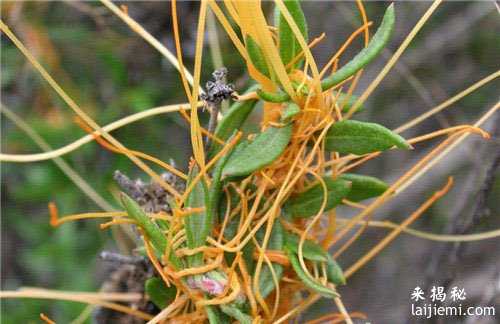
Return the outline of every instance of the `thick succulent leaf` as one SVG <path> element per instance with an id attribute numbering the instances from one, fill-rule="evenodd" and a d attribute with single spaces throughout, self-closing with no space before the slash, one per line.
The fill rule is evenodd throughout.
<path id="1" fill-rule="evenodd" d="M 263 52 L 259 46 L 250 36 L 246 36 L 245 40 L 247 52 L 252 63 L 257 70 L 261 73 L 269 78 L 270 76 L 268 65 L 265 59 Z"/>
<path id="2" fill-rule="evenodd" d="M 253 141 L 245 140 L 238 144 L 226 163 L 222 172 L 223 178 L 228 177 L 245 176 L 270 164 L 282 154 L 290 140 L 292 132 L 292 124 L 282 127 L 270 127 L 263 132 L 257 135 Z"/>
<path id="3" fill-rule="evenodd" d="M 301 52 L 301 47 L 288 23 L 283 15 L 279 11 L 279 9 L 275 11 L 276 18 L 276 27 L 278 28 L 280 57 L 285 65 L 292 61 L 293 58 Z M 307 42 L 308 40 L 308 35 L 306 19 L 298 0 L 286 0 L 284 3 L 301 33 Z M 300 60 L 293 67 L 300 65 Z"/>
<path id="4" fill-rule="evenodd" d="M 404 138 L 381 125 L 373 123 L 363 122 L 352 120 L 343 120 L 333 124 L 328 131 L 325 138 L 325 149 L 329 151 L 333 151 L 345 154 L 353 153 L 351 154 L 361 155 L 374 152 L 387 150 L 394 146 L 399 148 L 406 149 L 412 148 Z"/>
<path id="5" fill-rule="evenodd" d="M 302 252 L 304 258 L 310 260 L 315 261 L 326 262 L 328 259 L 328 254 L 321 246 L 314 242 L 306 239 L 304 242 Z M 297 234 L 287 232 L 285 236 L 285 244 L 286 248 L 297 254 L 299 249 L 300 238 Z"/>
<path id="6" fill-rule="evenodd" d="M 362 50 L 349 62 L 338 70 L 331 76 L 321 81 L 322 90 L 327 90 L 347 79 L 363 68 L 377 57 L 388 42 L 392 34 L 394 28 L 395 18 L 394 6 L 392 3 L 387 9 L 381 24 L 377 31 L 366 47 Z"/>
<path id="7" fill-rule="evenodd" d="M 341 175 L 340 174 L 339 178 L 351 182 L 352 186 L 351 190 L 346 198 L 351 201 L 356 202 L 371 198 L 376 197 L 382 194 L 387 190 L 388 186 L 386 183 L 374 177 L 356 174 L 349 173 L 345 173 Z"/>
<path id="8" fill-rule="evenodd" d="M 317 282 L 305 273 L 301 266 L 297 256 L 293 251 L 287 250 L 289 259 L 293 269 L 299 278 L 305 286 L 321 295 L 322 296 L 328 298 L 335 298 L 339 296 L 335 291 Z"/>
<path id="9" fill-rule="evenodd" d="M 163 280 L 157 277 L 153 277 L 148 279 L 145 283 L 145 291 L 147 295 L 148 295 L 150 299 L 158 308 L 162 309 L 166 307 L 175 299 L 177 289 L 173 285 L 169 287 L 166 286 Z"/>
<path id="10" fill-rule="evenodd" d="M 321 183 L 317 183 L 305 191 L 291 197 L 284 205 L 284 211 L 286 215 L 294 217 L 309 217 L 317 214 L 320 210 L 323 203 L 324 195 L 324 191 Z M 334 180 L 330 178 L 323 178 L 326 185 L 327 193 L 327 200 L 324 211 L 328 211 L 338 205 L 347 196 L 351 189 L 351 183 L 345 180 L 339 179 Z"/>

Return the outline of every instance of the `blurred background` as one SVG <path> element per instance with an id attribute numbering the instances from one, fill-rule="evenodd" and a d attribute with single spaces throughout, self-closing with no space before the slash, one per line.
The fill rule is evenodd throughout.
<path id="1" fill-rule="evenodd" d="M 186 102 L 178 73 L 161 55 L 98 2 L 52 1 L 2 1 L 2 18 L 78 104 L 101 125 L 156 106 Z M 96 257 L 101 250 L 118 250 L 109 231 L 101 231 L 96 220 L 69 223 L 55 229 L 49 226 L 47 203 L 54 200 L 61 214 L 103 210 L 90 199 L 51 161 L 28 163 L 1 163 L 1 217 L 1 276 L 2 290 L 12 290 L 24 285 L 64 290 L 97 291 L 105 278 L 106 266 Z M 367 109 L 356 116 L 358 120 L 373 121 L 394 128 L 432 108 L 446 99 L 499 69 L 500 36 L 500 14 L 493 1 L 444 2 L 436 11 L 394 68 L 366 103 Z M 462 287 L 468 294 L 463 306 L 494 306 L 500 314 L 500 239 L 456 245 L 429 241 L 403 234 L 380 255 L 360 271 L 339 291 L 348 310 L 363 312 L 371 323 L 418 323 L 419 319 L 410 315 L 410 293 L 419 285 L 429 294 L 431 286 Z M 483 127 L 494 135 L 489 142 L 472 135 L 417 182 L 375 214 L 375 218 L 401 222 L 452 175 L 456 183 L 451 192 L 429 210 L 413 227 L 436 233 L 474 233 L 500 228 L 498 165 L 500 146 L 498 131 L 500 120 L 497 113 Z M 62 147 L 86 134 L 74 124 L 72 112 L 40 77 L 10 41 L 2 33 L 1 46 L 1 104 L 17 115 L 54 148 Z M 190 153 L 188 125 L 178 113 L 145 119 L 114 131 L 113 135 L 130 148 L 148 153 L 165 161 L 173 159 L 178 167 L 185 170 Z M 309 39 L 326 32 L 326 37 L 313 51 L 321 67 L 361 23 L 355 2 L 304 1 L 303 6 L 309 25 Z M 119 208 L 112 192 L 117 190 L 111 174 L 118 169 L 131 176 L 149 180 L 127 158 L 108 152 L 93 142 L 62 157 L 111 206 Z M 450 126 L 473 123 L 499 100 L 500 81 L 496 80 L 402 135 L 407 138 Z M 59 323 L 69 323 L 86 307 L 82 304 L 36 300 L 1 300 L 1 323 L 39 323 L 39 312 L 44 312 Z M 165 1 L 126 1 L 129 14 L 173 52 L 170 3 Z M 395 36 L 381 58 L 367 68 L 355 93 L 363 91 L 431 3 L 405 1 L 396 3 L 397 21 Z M 389 152 L 355 171 L 391 182 L 404 173 L 440 140 L 433 140 L 407 152 Z M 180 1 L 178 6 L 184 56 L 187 67 L 192 70 L 196 32 L 198 2 Z M 1 153 L 37 153 L 41 149 L 9 118 L 1 114 Z M 229 70 L 228 78 L 241 93 L 250 84 L 241 59 L 217 23 L 223 63 Z M 371 228 L 338 261 L 346 268 L 383 237 L 388 230 Z M 499 323 L 498 315 L 494 317 L 450 317 L 419 321 L 425 323 Z M 366 7 L 373 31 L 380 21 L 388 2 L 367 2 Z M 298 321 L 303 322 L 335 308 L 331 301 L 322 300 Z M 208 80 L 215 63 L 207 44 L 202 72 L 203 80 Z M 344 62 L 362 47 L 360 37 L 344 56 Z M 264 6 L 272 17 L 272 3 L 265 1 Z"/>

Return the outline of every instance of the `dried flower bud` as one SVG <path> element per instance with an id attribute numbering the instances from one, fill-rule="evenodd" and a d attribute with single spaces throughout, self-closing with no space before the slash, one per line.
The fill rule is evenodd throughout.
<path id="1" fill-rule="evenodd" d="M 146 183 L 140 179 L 132 180 L 118 170 L 116 170 L 114 174 L 114 178 L 120 188 L 139 204 L 147 213 L 172 212 L 169 203 L 171 196 L 161 185 L 153 181 Z M 168 183 L 181 192 L 185 190 L 185 184 L 181 181 L 173 174 L 169 172 L 165 172 L 161 176 L 164 181 Z"/>

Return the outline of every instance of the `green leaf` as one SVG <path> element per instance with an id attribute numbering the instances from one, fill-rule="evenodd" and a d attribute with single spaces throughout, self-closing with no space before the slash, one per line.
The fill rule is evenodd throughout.
<path id="1" fill-rule="evenodd" d="M 299 106 L 297 104 L 293 103 L 289 103 L 284 110 L 281 116 L 281 122 L 283 123 L 287 123 L 292 121 L 293 117 L 297 115 L 301 111 Z"/>
<path id="2" fill-rule="evenodd" d="M 253 253 L 255 249 L 255 244 L 250 240 L 242 249 L 242 256 L 245 262 L 247 269 L 248 273 L 253 273 L 254 265 Z M 228 240 L 232 240 L 238 231 L 240 221 L 239 217 L 235 216 L 230 219 L 227 223 L 226 227 L 224 231 L 224 237 Z M 233 186 L 227 186 L 226 188 L 230 195 L 232 209 L 240 203 L 240 197 L 237 193 Z M 226 216 L 227 196 L 223 194 L 219 209 L 219 215 Z M 224 257 L 226 261 L 226 264 L 232 264 L 237 253 L 229 252 L 224 252 Z M 256 188 L 251 184 L 247 186 L 247 190 L 251 190 L 255 193 Z M 220 225 L 225 221 L 221 216 L 219 220 Z M 247 203 L 251 206 L 254 202 L 254 199 L 252 199 Z M 260 204 L 265 203 L 261 200 Z"/>
<path id="3" fill-rule="evenodd" d="M 220 309 L 227 315 L 235 319 L 240 323 L 243 324 L 251 324 L 252 322 L 252 317 L 238 309 L 236 306 L 228 304 L 220 304 Z"/>
<path id="4" fill-rule="evenodd" d="M 317 183 L 305 191 L 296 195 L 291 197 L 284 205 L 284 213 L 293 217 L 308 217 L 317 214 L 320 210 L 324 198 L 324 191 L 321 183 Z M 342 199 L 347 196 L 351 188 L 351 182 L 340 179 L 334 180 L 326 177 L 322 179 L 325 181 L 327 192 L 327 202 L 324 211 L 328 211 L 341 203 Z"/>
<path id="5" fill-rule="evenodd" d="M 121 201 L 128 215 L 136 221 L 139 227 L 143 229 L 148 237 L 151 241 L 153 246 L 160 252 L 165 251 L 167 243 L 166 238 L 158 226 L 154 221 L 150 219 L 144 211 L 134 200 L 124 193 L 121 193 Z"/>
<path id="6" fill-rule="evenodd" d="M 255 249 L 254 243 L 250 241 L 241 249 L 243 259 L 244 259 L 247 270 L 249 273 L 253 273 L 254 265 L 253 253 Z M 240 221 L 237 217 L 233 217 L 227 224 L 224 232 L 224 236 L 227 240 L 231 240 L 237 233 Z M 224 252 L 224 256 L 227 264 L 232 264 L 236 256 L 236 253 L 228 252 Z"/>
<path id="7" fill-rule="evenodd" d="M 207 204 L 208 198 L 207 187 L 203 177 L 194 187 L 187 198 L 185 207 L 190 208 L 204 208 L 204 211 L 196 212 L 190 214 L 184 217 L 184 222 L 186 234 L 187 246 L 191 249 L 204 245 L 207 237 L 209 234 L 212 227 L 212 221 L 207 212 L 209 207 Z M 200 266 L 203 262 L 203 257 L 202 252 L 188 257 L 189 266 Z M 191 170 L 187 183 L 188 188 L 199 171 L 197 166 L 194 166 Z"/>
<path id="8" fill-rule="evenodd" d="M 166 286 L 163 280 L 157 277 L 153 277 L 148 279 L 145 283 L 145 291 L 147 295 L 148 295 L 150 299 L 158 308 L 162 309 L 168 306 L 175 298 L 177 290 L 173 285 L 169 287 Z"/>
<path id="9" fill-rule="evenodd" d="M 309 260 L 322 262 L 326 262 L 328 259 L 328 253 L 320 246 L 316 243 L 310 240 L 305 240 L 303 246 L 302 252 L 304 258 Z M 299 249 L 300 238 L 297 234 L 287 232 L 285 236 L 285 246 L 291 251 L 297 254 Z"/>
<path id="10" fill-rule="evenodd" d="M 262 267 L 262 269 L 259 278 L 259 291 L 262 297 L 265 298 L 275 289 L 275 285 L 269 265 L 266 262 Z M 268 244 L 267 249 L 272 250 L 283 250 L 284 240 L 284 232 L 281 224 L 279 221 L 275 221 L 272 230 L 270 238 Z M 279 264 L 275 263 L 271 263 L 274 271 L 279 281 L 281 279 L 283 272 L 283 267 Z M 256 236 L 258 241 L 262 242 L 264 234 L 264 230 L 263 228 L 257 232 Z"/>
<path id="11" fill-rule="evenodd" d="M 262 297 L 265 298 L 275 289 L 275 285 L 271 271 L 268 264 L 264 264 L 262 268 L 259 278 L 259 290 Z M 283 266 L 279 264 L 275 263 L 271 263 L 274 271 L 279 282 L 283 274 Z"/>
<path id="12" fill-rule="evenodd" d="M 340 108 L 341 106 L 342 108 L 342 112 L 347 113 L 354 104 L 359 98 L 356 96 L 351 94 L 349 97 L 349 95 L 342 92 L 332 91 L 333 93 L 333 97 L 337 98 L 336 101 Z M 354 113 L 360 112 L 364 110 L 364 109 L 363 105 L 360 105 L 356 110 Z"/>
<path id="13" fill-rule="evenodd" d="M 127 214 L 137 222 L 138 226 L 142 228 L 156 250 L 160 255 L 166 250 L 167 242 L 166 236 L 162 232 L 158 226 L 154 221 L 150 219 L 141 207 L 131 198 L 124 193 L 121 193 L 121 200 L 122 204 L 127 212 Z M 176 268 L 179 269 L 183 266 L 179 258 L 174 253 L 170 253 L 169 259 Z"/>
<path id="14" fill-rule="evenodd" d="M 224 238 L 228 240 L 232 240 L 236 235 L 238 231 L 240 220 L 235 216 L 227 222 L 227 224 L 224 230 Z"/>
<path id="15" fill-rule="evenodd" d="M 239 130 L 249 115 L 253 110 L 257 102 L 258 101 L 254 99 L 250 99 L 250 100 L 235 102 L 224 115 L 221 121 L 219 122 L 215 131 L 215 136 L 220 139 L 225 141 L 233 134 L 235 130 Z M 223 146 L 214 141 L 212 141 L 212 145 L 209 156 L 213 157 Z M 258 87 L 256 84 L 248 89 L 245 93 L 254 92 Z"/>
<path id="16" fill-rule="evenodd" d="M 326 262 L 327 270 L 327 277 L 329 281 L 337 285 L 341 284 L 345 284 L 345 279 L 343 275 L 343 271 L 337 263 L 331 256 L 331 255 L 320 246 L 316 243 L 310 240 L 305 240 L 303 247 L 303 257 L 309 260 L 319 262 Z M 299 236 L 293 233 L 285 232 L 285 245 L 286 249 L 298 256 Z"/>
<path id="17" fill-rule="evenodd" d="M 276 93 L 271 93 L 263 90 L 259 88 L 259 89 L 256 90 L 257 95 L 263 100 L 268 102 L 279 103 L 285 102 L 289 100 L 290 100 L 290 95 L 285 92 L 281 90 L 280 90 Z"/>
<path id="18" fill-rule="evenodd" d="M 225 324 L 227 323 L 227 319 L 216 307 L 209 305 L 205 305 L 204 308 L 207 314 L 209 324 Z"/>
<path id="19" fill-rule="evenodd" d="M 343 120 L 333 124 L 328 131 L 325 138 L 325 149 L 329 151 L 334 151 L 344 154 L 353 153 L 351 154 L 361 155 L 374 152 L 386 150 L 394 146 L 404 149 L 408 149 L 412 147 L 401 136 L 378 124 L 351 120 Z"/>
<path id="20" fill-rule="evenodd" d="M 292 267 L 299 278 L 304 284 L 307 287 L 316 292 L 322 296 L 328 298 L 335 298 L 339 296 L 336 292 L 329 288 L 322 285 L 314 280 L 308 275 L 304 272 L 302 268 L 298 259 L 297 255 L 291 251 L 287 249 L 287 254 L 291 263 Z"/>
<path id="21" fill-rule="evenodd" d="M 245 176 L 270 164 L 281 155 L 289 143 L 292 133 L 292 124 L 282 127 L 270 127 L 263 132 L 257 135 L 253 141 L 246 140 L 237 145 L 224 167 L 222 174 L 224 178 L 238 176 Z"/>
<path id="22" fill-rule="evenodd" d="M 216 165 L 212 174 L 212 181 L 209 192 L 209 205 L 207 209 L 209 214 L 208 215 L 211 224 L 208 232 L 210 233 L 212 229 L 213 223 L 216 220 L 220 220 L 222 224 L 224 220 L 219 218 L 220 210 L 222 206 L 223 211 L 222 215 L 224 215 L 226 206 L 224 205 L 220 206 L 221 195 L 223 194 L 221 177 L 223 169 L 231 153 L 228 153 L 219 160 Z M 239 219 L 235 217 L 229 221 L 224 232 L 224 237 L 231 239 L 235 236 L 238 229 Z M 249 241 L 242 250 L 244 259 L 246 262 L 248 268 L 251 269 L 253 265 L 253 244 Z M 232 193 L 231 197 L 231 206 L 236 206 L 239 202 L 239 196 L 234 191 L 233 187 L 228 187 L 229 192 Z M 225 252 L 224 255 L 227 262 L 231 264 L 236 254 Z"/>
<path id="23" fill-rule="evenodd" d="M 327 276 L 328 280 L 336 285 L 344 285 L 346 282 L 343 272 L 341 268 L 335 260 L 328 254 L 327 269 Z"/>
<path id="24" fill-rule="evenodd" d="M 245 263 L 247 270 L 249 273 L 253 273 L 255 267 L 255 263 L 254 256 L 255 246 L 252 242 L 248 242 L 242 249 L 242 257 Z"/>
<path id="25" fill-rule="evenodd" d="M 374 177 L 368 176 L 349 173 L 345 173 L 341 175 L 338 178 L 348 181 L 352 182 L 352 187 L 350 192 L 346 198 L 351 201 L 356 202 L 371 198 L 376 197 L 384 193 L 388 189 L 388 185 L 384 182 Z"/>
<path id="26" fill-rule="evenodd" d="M 231 152 L 228 153 L 218 160 L 216 164 L 212 173 L 212 183 L 211 183 L 208 195 L 207 215 L 210 228 L 206 230 L 208 235 L 211 232 L 213 223 L 218 219 L 219 205 L 220 199 L 223 191 L 222 188 L 222 171 L 230 156 Z M 236 129 L 233 133 L 236 133 Z"/>
<path id="27" fill-rule="evenodd" d="M 277 24 L 279 39 L 279 50 L 280 56 L 285 66 L 294 59 L 293 58 L 300 53 L 301 47 L 290 26 L 283 15 L 277 9 L 275 13 L 280 15 L 277 18 Z M 298 0 L 286 0 L 284 3 L 307 43 L 308 39 L 307 22 L 299 2 Z M 292 69 L 300 65 L 300 60 L 292 68 Z"/>
<path id="28" fill-rule="evenodd" d="M 269 250 L 282 250 L 285 242 L 283 227 L 279 221 L 275 221 L 271 230 L 271 234 L 268 241 L 267 248 Z M 263 242 L 266 229 L 263 227 L 258 230 L 256 234 L 256 238 L 259 243 Z"/>
<path id="29" fill-rule="evenodd" d="M 394 28 L 395 18 L 394 6 L 392 3 L 387 9 L 381 24 L 377 31 L 367 46 L 357 54 L 354 58 L 328 78 L 322 80 L 321 84 L 323 91 L 329 89 L 347 79 L 362 69 L 373 60 L 374 60 L 386 45 L 391 37 Z"/>
<path id="30" fill-rule="evenodd" d="M 252 63 L 258 71 L 269 78 L 270 78 L 269 68 L 262 51 L 258 44 L 249 36 L 245 37 L 246 48 L 250 59 Z"/>

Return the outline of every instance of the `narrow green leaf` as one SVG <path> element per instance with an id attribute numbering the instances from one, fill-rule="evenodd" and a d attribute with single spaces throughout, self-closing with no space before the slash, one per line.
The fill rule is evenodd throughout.
<path id="1" fill-rule="evenodd" d="M 228 221 L 224 230 L 224 239 L 225 237 L 228 241 L 229 240 L 233 239 L 236 235 L 238 231 L 240 220 L 236 216 L 234 217 Z"/>
<path id="2" fill-rule="evenodd" d="M 258 101 L 254 99 L 250 99 L 250 100 L 235 102 L 224 115 L 221 121 L 219 122 L 215 131 L 215 136 L 220 139 L 225 141 L 235 132 L 233 131 L 239 130 L 249 115 L 253 110 L 257 102 Z M 223 146 L 214 141 L 212 141 L 212 145 L 209 156 L 213 157 Z M 245 93 L 254 92 L 258 87 L 256 84 L 248 89 Z"/>
<path id="3" fill-rule="evenodd" d="M 388 42 L 393 32 L 395 21 L 395 15 L 394 6 L 392 3 L 387 9 L 385 13 L 381 24 L 377 31 L 369 43 L 368 46 L 363 49 L 350 61 L 332 75 L 322 80 L 321 85 L 323 92 L 331 88 L 347 79 L 362 69 L 377 57 Z M 290 100 L 289 95 L 283 92 L 273 93 L 268 93 L 258 88 L 257 93 L 262 100 L 278 103 Z M 283 50 L 291 54 L 291 47 L 283 46 Z M 286 37 L 295 39 L 292 33 L 283 36 Z M 285 57 L 289 57 L 290 55 L 286 53 Z M 278 25 L 281 18 L 278 18 Z M 282 54 L 283 62 L 285 59 Z M 282 50 L 280 45 L 280 52 Z"/>
<path id="4" fill-rule="evenodd" d="M 303 251 L 302 249 L 303 257 L 306 259 L 314 261 L 325 262 L 328 260 L 328 253 L 320 246 L 316 243 L 310 240 L 305 240 L 303 246 Z M 288 249 L 297 254 L 299 249 L 300 237 L 294 233 L 286 232 L 285 239 L 285 245 Z"/>
<path id="5" fill-rule="evenodd" d="M 204 308 L 207 314 L 209 324 L 224 324 L 228 323 L 227 319 L 225 317 L 223 320 L 224 315 L 216 307 L 209 305 L 205 305 Z"/>
<path id="6" fill-rule="evenodd" d="M 294 59 L 293 58 L 300 53 L 301 49 L 300 45 L 284 16 L 280 13 L 278 8 L 275 14 L 279 13 L 277 20 L 277 24 L 279 39 L 279 48 L 280 56 L 285 66 Z M 306 19 L 298 0 L 286 0 L 284 3 L 301 33 L 307 42 L 308 40 L 308 35 Z M 299 60 L 292 68 L 299 66 L 301 62 Z"/>
<path id="7" fill-rule="evenodd" d="M 294 117 L 301 112 L 300 108 L 297 104 L 293 103 L 289 103 L 284 110 L 281 117 L 281 122 L 283 123 L 287 123 L 292 121 L 293 117 Z"/>
<path id="8" fill-rule="evenodd" d="M 262 297 L 265 298 L 275 289 L 275 285 L 271 271 L 268 264 L 264 264 L 262 268 L 259 279 L 259 290 Z M 271 263 L 274 271 L 278 280 L 280 280 L 283 274 L 283 266 L 279 264 L 275 263 Z"/>
<path id="9" fill-rule="evenodd" d="M 150 299 L 158 308 L 162 309 L 168 306 L 175 298 L 177 290 L 173 285 L 169 287 L 166 286 L 163 280 L 157 277 L 153 277 L 148 279 L 145 283 L 145 291 L 147 295 L 148 295 Z"/>
<path id="10" fill-rule="evenodd" d="M 359 98 L 356 96 L 351 94 L 350 97 L 348 94 L 341 92 L 333 91 L 333 96 L 338 99 L 336 100 L 337 104 L 341 107 L 342 107 L 342 112 L 347 113 L 354 104 Z M 364 110 L 364 106 L 362 105 L 358 107 L 354 113 L 360 112 Z"/>
<path id="11" fill-rule="evenodd" d="M 321 183 L 317 183 L 305 191 L 296 195 L 291 197 L 284 205 L 284 213 L 293 217 L 308 217 L 317 214 L 320 210 L 324 198 L 324 191 Z M 342 199 L 347 196 L 351 188 L 351 182 L 340 179 L 322 178 L 325 182 L 327 190 L 327 202 L 324 211 L 328 211 L 341 203 Z"/>
<path id="12" fill-rule="evenodd" d="M 259 46 L 249 35 L 245 37 L 246 48 L 250 59 L 252 63 L 258 71 L 269 78 L 270 76 L 268 65 L 265 59 L 263 52 Z"/>
<path id="13" fill-rule="evenodd" d="M 328 78 L 322 80 L 321 84 L 323 91 L 329 89 L 350 77 L 362 69 L 374 59 L 376 58 L 388 42 L 392 34 L 394 28 L 395 18 L 394 6 L 392 3 L 387 9 L 385 13 L 381 24 L 377 31 L 367 46 L 357 54 L 354 58 Z"/>
<path id="14" fill-rule="evenodd" d="M 136 221 L 139 227 L 143 229 L 155 248 L 160 252 L 163 252 L 166 248 L 167 241 L 165 237 L 158 226 L 154 221 L 150 219 L 144 211 L 134 200 L 124 193 L 121 193 L 120 198 L 123 205 L 128 215 Z"/>
<path id="15" fill-rule="evenodd" d="M 327 276 L 328 280 L 336 285 L 344 285 L 346 282 L 343 272 L 341 268 L 335 260 L 328 254 L 327 269 Z"/>
<path id="16" fill-rule="evenodd" d="M 120 197 L 122 204 L 127 212 L 127 214 L 137 222 L 138 226 L 142 228 L 148 237 L 156 251 L 161 255 L 166 250 L 167 242 L 166 236 L 162 232 L 158 225 L 154 221 L 150 219 L 141 207 L 131 198 L 122 192 Z M 169 259 L 176 268 L 179 269 L 183 266 L 180 260 L 174 253 L 170 253 Z"/>
<path id="17" fill-rule="evenodd" d="M 259 291 L 262 297 L 265 298 L 275 289 L 275 285 L 269 265 L 267 263 L 263 264 L 259 279 Z M 279 221 L 275 221 L 272 230 L 270 238 L 268 244 L 267 249 L 272 250 L 283 250 L 284 244 L 284 233 L 282 225 Z M 279 281 L 281 279 L 283 272 L 283 266 L 276 263 L 272 263 L 273 269 Z M 256 237 L 259 242 L 262 242 L 264 234 L 264 229 L 262 229 L 257 232 Z"/>
<path id="18" fill-rule="evenodd" d="M 218 218 L 219 223 L 223 223 L 227 210 L 228 198 L 230 202 L 230 208 L 233 208 L 239 204 L 241 200 L 239 195 L 237 191 L 234 187 L 230 185 L 225 185 L 224 190 L 228 192 L 229 196 L 225 194 L 221 194 L 221 201 L 219 205 L 219 220 Z M 236 220 L 239 222 L 236 217 L 234 217 L 229 221 L 228 226 L 230 222 Z M 227 235 L 225 231 L 224 236 L 229 238 L 228 233 Z M 234 235 L 233 233 L 231 237 L 235 236 Z"/>
<path id="19" fill-rule="evenodd" d="M 257 95 L 263 100 L 268 102 L 279 103 L 285 102 L 289 100 L 290 100 L 290 95 L 280 90 L 276 93 L 273 93 L 267 92 L 259 88 L 259 89 L 256 90 Z"/>
<path id="20" fill-rule="evenodd" d="M 282 127 L 270 127 L 263 132 L 257 135 L 253 141 L 244 140 L 235 149 L 225 165 L 222 173 L 223 177 L 245 176 L 270 164 L 282 154 L 290 140 L 292 132 L 292 124 Z"/>
<path id="21" fill-rule="evenodd" d="M 272 250 L 282 250 L 284 245 L 285 240 L 283 227 L 279 221 L 275 221 L 271 230 L 271 234 L 268 241 L 267 249 Z M 256 238 L 259 243 L 263 242 L 266 229 L 263 227 L 258 230 L 256 234 Z"/>
<path id="22" fill-rule="evenodd" d="M 242 249 L 242 256 L 245 262 L 248 272 L 251 273 L 253 272 L 255 262 L 253 258 L 253 253 L 255 249 L 255 245 L 250 240 Z M 224 237 L 230 241 L 237 233 L 240 220 L 234 216 L 227 224 L 224 233 Z M 236 256 L 236 253 L 228 252 L 224 252 L 224 257 L 227 264 L 232 264 Z"/>
<path id="23" fill-rule="evenodd" d="M 186 200 L 186 208 L 204 208 L 204 211 L 196 212 L 184 217 L 184 222 L 186 233 L 186 239 L 188 248 L 192 249 L 204 245 L 207 237 L 209 234 L 212 227 L 212 220 L 207 212 L 209 207 L 207 203 L 208 201 L 208 190 L 205 182 L 202 178 L 194 187 Z M 189 266 L 200 266 L 203 262 L 201 253 L 196 254 L 188 257 Z M 194 166 L 189 175 L 187 186 L 189 186 L 191 182 L 199 172 L 197 166 Z"/>
<path id="24" fill-rule="evenodd" d="M 352 182 L 352 187 L 350 192 L 346 198 L 351 201 L 356 202 L 371 198 L 378 196 L 382 194 L 388 189 L 388 185 L 384 182 L 374 177 L 368 176 L 349 173 L 345 173 L 341 175 L 338 178 L 348 181 Z"/>
<path id="25" fill-rule="evenodd" d="M 254 256 L 255 246 L 252 242 L 248 242 L 242 249 L 242 257 L 245 263 L 247 270 L 249 273 L 253 273 L 253 272 L 255 268 L 255 263 Z"/>
<path id="26" fill-rule="evenodd" d="M 251 324 L 252 322 L 252 317 L 238 309 L 236 306 L 228 304 L 222 304 L 221 303 L 220 308 L 224 313 L 233 318 L 237 320 L 239 323 L 244 324 Z"/>
<path id="27" fill-rule="evenodd" d="M 328 131 L 325 138 L 325 149 L 329 151 L 334 151 L 344 154 L 353 153 L 351 154 L 361 155 L 374 152 L 387 150 L 394 146 L 404 149 L 408 149 L 412 147 L 401 136 L 378 124 L 351 120 L 343 120 L 333 124 Z"/>
<path id="28" fill-rule="evenodd" d="M 301 82 L 292 80 L 292 86 L 298 95 L 305 96 L 307 97 L 310 91 L 310 87 L 306 84 L 305 84 L 301 81 Z"/>
<path id="29" fill-rule="evenodd" d="M 247 269 L 248 273 L 253 273 L 254 265 L 253 253 L 255 249 L 255 245 L 251 240 L 242 248 L 242 256 L 245 262 Z M 240 217 L 232 217 L 227 223 L 226 227 L 224 231 L 224 238 L 230 240 L 234 238 L 238 231 L 240 221 Z M 227 186 L 226 188 L 230 194 L 231 205 L 232 209 L 240 203 L 240 197 L 232 186 Z M 219 209 L 219 215 L 223 217 L 226 213 L 227 195 L 222 195 L 222 197 Z M 224 252 L 224 257 L 226 261 L 226 264 L 232 264 L 237 253 L 228 252 Z M 247 188 L 247 190 L 251 190 L 255 192 L 257 188 L 250 184 Z M 254 204 L 254 199 L 252 199 L 247 203 L 250 205 Z M 219 217 L 219 223 L 223 224 L 224 219 Z M 261 204 L 265 203 L 262 200 L 260 203 Z"/>
<path id="30" fill-rule="evenodd" d="M 218 220 L 219 204 L 222 193 L 222 171 L 230 156 L 231 152 L 228 153 L 218 160 L 212 173 L 212 182 L 209 189 L 207 210 L 208 216 L 208 222 L 211 228 L 207 229 L 207 234 L 211 233 L 213 222 Z M 235 134 L 237 130 L 233 130 L 233 134 Z"/>
<path id="31" fill-rule="evenodd" d="M 329 288 L 322 285 L 311 278 L 304 272 L 301 266 L 297 256 L 295 253 L 287 249 L 287 254 L 291 263 L 292 267 L 299 278 L 304 284 L 307 287 L 316 292 L 322 296 L 328 298 L 335 298 L 339 296 L 336 292 Z"/>

